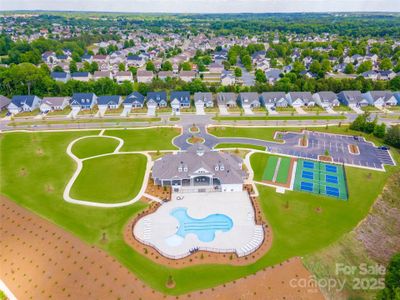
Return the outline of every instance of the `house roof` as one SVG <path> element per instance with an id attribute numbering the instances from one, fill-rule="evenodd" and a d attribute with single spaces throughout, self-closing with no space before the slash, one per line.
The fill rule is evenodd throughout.
<path id="1" fill-rule="evenodd" d="M 244 92 L 239 94 L 239 98 L 240 98 L 242 102 L 250 102 L 259 101 L 259 94 L 254 92 Z"/>
<path id="2" fill-rule="evenodd" d="M 168 102 L 167 101 L 167 93 L 165 91 L 162 91 L 158 92 L 148 92 L 147 95 L 147 101 L 156 101 L 154 102 L 158 103 L 162 101 Z"/>
<path id="3" fill-rule="evenodd" d="M 75 77 L 89 77 L 89 72 L 75 72 L 70 75 L 74 78 Z"/>
<path id="4" fill-rule="evenodd" d="M 242 184 L 246 173 L 241 169 L 240 165 L 242 161 L 238 157 L 224 152 L 212 151 L 204 145 L 196 144 L 191 147 L 185 152 L 179 152 L 176 154 L 168 154 L 161 158 L 155 161 L 152 171 L 153 178 L 166 179 L 183 179 L 188 178 L 192 175 L 196 175 L 196 171 L 203 168 L 208 174 L 212 174 L 219 179 L 222 184 Z M 223 166 L 223 170 L 215 170 L 216 166 L 220 167 Z M 178 170 L 182 167 L 181 171 Z"/>
<path id="5" fill-rule="evenodd" d="M 46 104 L 50 106 L 62 106 L 65 101 L 69 99 L 69 97 L 44 97 L 42 103 L 42 104 Z"/>
<path id="6" fill-rule="evenodd" d="M 293 101 L 297 99 L 301 99 L 303 102 L 307 103 L 312 100 L 312 96 L 310 92 L 290 92 L 289 94 L 291 98 L 292 102 Z"/>
<path id="7" fill-rule="evenodd" d="M 194 71 L 180 71 L 179 74 L 180 77 L 194 77 L 196 76 L 196 72 Z"/>
<path id="8" fill-rule="evenodd" d="M 320 92 L 316 93 L 320 96 L 321 101 L 326 102 L 331 102 L 335 100 L 337 100 L 337 95 L 334 93 L 330 91 L 322 91 L 324 92 Z"/>
<path id="9" fill-rule="evenodd" d="M 111 96 L 99 96 L 97 100 L 98 105 L 110 105 L 115 104 L 115 105 L 119 104 L 121 97 L 122 96 L 117 95 L 113 95 Z"/>
<path id="10" fill-rule="evenodd" d="M 212 93 L 198 92 L 194 94 L 194 102 L 202 101 L 203 102 L 208 102 L 212 101 L 213 98 Z"/>
<path id="11" fill-rule="evenodd" d="M 355 91 L 343 91 L 339 94 L 342 94 L 346 99 L 349 103 L 356 103 L 363 100 L 364 99 L 360 91 L 353 90 Z"/>
<path id="12" fill-rule="evenodd" d="M 383 98 L 384 101 L 386 101 L 390 99 L 393 95 L 394 94 L 390 91 L 380 90 L 382 91 L 370 91 L 369 93 L 372 98 L 374 101 L 380 98 Z"/>
<path id="13" fill-rule="evenodd" d="M 11 99 L 8 98 L 2 95 L 0 95 L 0 108 L 2 108 L 6 106 L 11 103 Z"/>
<path id="14" fill-rule="evenodd" d="M 109 71 L 95 71 L 94 73 L 94 77 L 107 78 L 109 78 L 111 76 L 111 72 Z"/>
<path id="15" fill-rule="evenodd" d="M 12 100 L 11 98 L 11 103 L 12 103 L 18 107 L 20 107 L 24 105 L 25 104 L 29 106 L 30 108 L 33 104 L 34 100 L 36 96 L 32 95 L 16 95 L 18 96 L 13 96 Z"/>
<path id="16" fill-rule="evenodd" d="M 137 73 L 137 77 L 142 76 L 144 76 L 149 77 L 154 75 L 153 72 L 144 70 L 138 70 Z"/>
<path id="17" fill-rule="evenodd" d="M 121 71 L 117 72 L 115 76 L 132 76 L 132 73 L 129 71 Z"/>
<path id="18" fill-rule="evenodd" d="M 190 92 L 188 91 L 172 91 L 170 95 L 170 100 L 172 101 L 176 99 L 181 103 L 190 103 Z"/>
<path id="19" fill-rule="evenodd" d="M 282 70 L 278 69 L 270 69 L 266 71 L 265 74 L 267 78 L 278 79 L 279 79 L 281 74 L 283 73 Z"/>
<path id="20" fill-rule="evenodd" d="M 71 100 L 71 104 L 75 104 L 84 105 L 91 104 L 94 100 L 96 96 L 94 93 L 74 93 Z"/>
<path id="21" fill-rule="evenodd" d="M 286 99 L 286 96 L 284 92 L 265 92 L 261 94 L 261 97 L 265 104 L 266 103 L 275 103 L 279 100 L 282 99 Z"/>
<path id="22" fill-rule="evenodd" d="M 68 73 L 64 72 L 52 72 L 51 75 L 52 78 L 55 79 L 66 79 L 68 77 Z"/>
<path id="23" fill-rule="evenodd" d="M 133 92 L 125 98 L 124 102 L 125 104 L 129 104 L 134 102 L 138 102 L 142 104 L 144 103 L 144 100 L 145 98 L 141 93 L 137 92 Z"/>
<path id="24" fill-rule="evenodd" d="M 158 74 L 159 77 L 173 77 L 173 75 L 174 75 L 172 71 L 160 71 Z"/>

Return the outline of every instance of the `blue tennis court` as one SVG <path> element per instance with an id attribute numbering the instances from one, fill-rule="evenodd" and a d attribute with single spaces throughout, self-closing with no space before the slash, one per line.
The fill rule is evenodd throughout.
<path id="1" fill-rule="evenodd" d="M 326 194 L 331 196 L 338 197 L 339 195 L 339 189 L 335 187 L 326 186 Z"/>
<path id="2" fill-rule="evenodd" d="M 334 183 L 336 184 L 338 183 L 338 179 L 337 176 L 327 175 L 326 176 L 326 182 L 330 183 Z"/>
<path id="3" fill-rule="evenodd" d="M 303 163 L 303 167 L 306 168 L 314 169 L 314 162 L 308 161 L 304 161 Z"/>
<path id="4" fill-rule="evenodd" d="M 332 165 L 325 165 L 325 168 L 327 172 L 337 173 L 337 167 Z"/>
<path id="5" fill-rule="evenodd" d="M 314 179 L 314 175 L 313 172 L 305 171 L 303 169 L 302 174 L 302 178 L 309 179 Z"/>
<path id="6" fill-rule="evenodd" d="M 313 183 L 305 182 L 301 182 L 301 190 L 312 192 L 313 190 Z"/>

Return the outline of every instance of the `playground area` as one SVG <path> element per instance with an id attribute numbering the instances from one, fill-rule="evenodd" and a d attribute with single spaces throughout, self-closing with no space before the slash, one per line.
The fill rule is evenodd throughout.
<path id="1" fill-rule="evenodd" d="M 346 183 L 346 177 L 344 168 L 340 165 L 329 164 L 317 161 L 304 160 L 300 159 L 297 162 L 297 166 L 295 178 L 294 189 L 299 191 L 303 191 L 333 197 L 344 200 L 348 200 L 348 195 Z"/>
<path id="2" fill-rule="evenodd" d="M 294 159 L 288 157 L 270 156 L 268 159 L 263 171 L 262 181 L 274 184 L 275 185 L 290 186 L 291 173 L 294 163 Z"/>

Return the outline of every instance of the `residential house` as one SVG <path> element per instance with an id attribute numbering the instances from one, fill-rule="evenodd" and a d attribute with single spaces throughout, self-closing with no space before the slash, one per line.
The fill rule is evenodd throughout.
<path id="1" fill-rule="evenodd" d="M 367 99 L 370 105 L 381 106 L 392 106 L 397 105 L 397 100 L 392 91 L 370 91 L 369 92 L 362 94 L 365 99 Z"/>
<path id="2" fill-rule="evenodd" d="M 396 73 L 390 70 L 384 70 L 382 71 L 377 71 L 378 73 L 379 80 L 391 80 L 395 78 L 396 77 Z"/>
<path id="3" fill-rule="evenodd" d="M 55 81 L 57 81 L 65 83 L 70 79 L 70 74 L 66 72 L 53 72 L 52 71 L 51 76 Z"/>
<path id="4" fill-rule="evenodd" d="M 88 82 L 92 77 L 92 75 L 88 72 L 75 72 L 71 74 L 71 78 L 74 80 L 85 82 Z"/>
<path id="5" fill-rule="evenodd" d="M 175 113 L 179 113 L 181 108 L 189 108 L 191 103 L 190 96 L 190 92 L 188 91 L 172 91 L 170 95 L 170 104 L 172 108 L 172 112 Z"/>
<path id="6" fill-rule="evenodd" d="M 120 71 L 115 74 L 115 78 L 117 82 L 117 83 L 121 84 L 122 82 L 127 81 L 131 82 L 133 81 L 133 77 L 131 72 L 129 71 Z"/>
<path id="7" fill-rule="evenodd" d="M 70 104 L 72 108 L 79 108 L 83 110 L 93 109 L 94 107 L 97 103 L 97 96 L 93 93 L 74 93 L 71 100 Z"/>
<path id="8" fill-rule="evenodd" d="M 204 92 L 198 92 L 194 94 L 194 102 L 196 106 L 200 106 L 202 105 L 205 107 L 213 107 L 214 105 L 213 99 L 213 95 L 212 93 Z"/>
<path id="9" fill-rule="evenodd" d="M 213 63 L 208 66 L 208 69 L 211 74 L 212 73 L 221 73 L 224 71 L 224 67 L 222 64 L 214 63 Z"/>
<path id="10" fill-rule="evenodd" d="M 368 79 L 375 81 L 379 79 L 379 73 L 377 71 L 371 70 L 369 71 L 363 72 L 361 75 L 363 78 Z"/>
<path id="11" fill-rule="evenodd" d="M 196 77 L 196 72 L 194 71 L 180 71 L 179 74 L 179 78 L 184 81 L 186 82 L 190 82 L 194 80 Z"/>
<path id="12" fill-rule="evenodd" d="M 336 94 L 330 91 L 322 91 L 312 95 L 312 97 L 317 105 L 324 108 L 339 106 L 340 104 L 340 102 Z"/>
<path id="13" fill-rule="evenodd" d="M 227 92 L 221 92 L 217 94 L 217 104 L 220 106 L 232 107 L 236 107 L 237 105 L 237 96 L 235 93 Z"/>
<path id="14" fill-rule="evenodd" d="M 69 104 L 70 97 L 44 97 L 39 107 L 41 112 L 57 111 L 61 111 L 65 109 L 64 108 L 68 106 Z"/>
<path id="15" fill-rule="evenodd" d="M 127 59 L 127 64 L 128 66 L 141 67 L 145 65 L 146 61 L 143 57 L 136 55 L 132 56 L 128 56 Z"/>
<path id="16" fill-rule="evenodd" d="M 96 80 L 100 79 L 105 78 L 113 79 L 112 73 L 109 71 L 95 71 L 93 75 L 93 79 Z"/>
<path id="17" fill-rule="evenodd" d="M 0 95 L 0 111 L 4 111 L 3 110 L 7 109 L 8 105 L 11 103 L 11 99 L 8 98 L 2 95 Z"/>
<path id="18" fill-rule="evenodd" d="M 353 90 L 355 91 L 343 91 L 341 92 L 337 95 L 340 102 L 345 105 L 349 106 L 358 107 L 367 106 L 370 104 L 368 100 L 362 95 L 360 91 L 359 91 Z"/>
<path id="19" fill-rule="evenodd" d="M 16 114 L 22 111 L 32 111 L 38 108 L 42 100 L 38 97 L 34 95 L 16 95 L 18 96 L 13 96 L 7 108 L 10 113 L 15 114 Z"/>
<path id="20" fill-rule="evenodd" d="M 273 68 L 266 70 L 265 73 L 266 77 L 269 84 L 273 84 L 280 79 L 282 78 L 280 77 L 284 75 L 283 74 L 282 70 Z"/>
<path id="21" fill-rule="evenodd" d="M 99 96 L 97 99 L 97 103 L 99 110 L 114 109 L 120 108 L 119 107 L 122 101 L 122 97 L 118 95 L 113 95 L 111 96 Z"/>
<path id="22" fill-rule="evenodd" d="M 167 93 L 163 91 L 159 92 L 148 92 L 147 95 L 147 101 L 146 103 L 148 108 L 150 106 L 159 108 L 162 107 L 167 107 Z"/>
<path id="23" fill-rule="evenodd" d="M 234 75 L 230 72 L 225 71 L 225 72 L 222 73 L 221 78 L 221 84 L 224 86 L 234 85 L 236 83 L 236 79 Z"/>
<path id="24" fill-rule="evenodd" d="M 56 52 L 51 51 L 47 51 L 42 54 L 42 60 L 47 64 L 51 65 L 57 61 L 57 57 L 55 53 Z"/>
<path id="25" fill-rule="evenodd" d="M 393 94 L 393 95 L 397 101 L 397 105 L 400 105 L 400 92 L 396 92 L 394 93 Z"/>
<path id="26" fill-rule="evenodd" d="M 238 100 L 238 102 L 242 108 L 253 108 L 260 107 L 261 103 L 260 104 L 259 94 L 254 92 L 245 92 L 243 93 L 239 93 Z"/>
<path id="27" fill-rule="evenodd" d="M 134 92 L 132 93 L 126 97 L 123 103 L 124 108 L 130 108 L 128 109 L 137 108 L 143 108 L 145 100 L 145 98 L 141 93 L 137 92 Z"/>
<path id="28" fill-rule="evenodd" d="M 137 73 L 137 82 L 145 83 L 149 83 L 153 80 L 154 76 L 153 72 L 151 71 L 142 70 L 138 70 Z"/>
<path id="29" fill-rule="evenodd" d="M 174 77 L 174 73 L 171 71 L 160 71 L 158 74 L 158 78 L 162 80 L 164 80 L 168 78 L 172 78 Z"/>
<path id="30" fill-rule="evenodd" d="M 315 102 L 313 98 L 312 99 L 312 94 L 309 92 L 291 92 L 287 94 L 287 98 L 290 105 L 294 107 L 309 106 L 314 106 L 315 104 Z"/>
<path id="31" fill-rule="evenodd" d="M 262 105 L 266 107 L 272 108 L 273 107 L 286 107 L 288 106 L 288 102 L 286 98 L 286 96 L 284 92 L 265 92 L 261 94 L 260 99 Z"/>

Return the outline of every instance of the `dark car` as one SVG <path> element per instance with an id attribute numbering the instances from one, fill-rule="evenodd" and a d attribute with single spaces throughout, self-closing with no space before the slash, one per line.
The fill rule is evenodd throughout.
<path id="1" fill-rule="evenodd" d="M 390 150 L 390 147 L 388 146 L 381 146 L 377 149 L 384 150 Z"/>
<path id="2" fill-rule="evenodd" d="M 357 136 L 353 136 L 354 141 L 355 140 L 359 140 L 359 137 Z"/>

